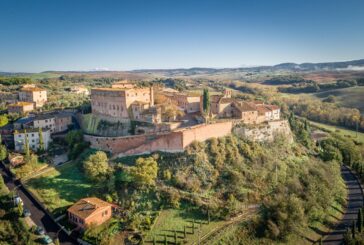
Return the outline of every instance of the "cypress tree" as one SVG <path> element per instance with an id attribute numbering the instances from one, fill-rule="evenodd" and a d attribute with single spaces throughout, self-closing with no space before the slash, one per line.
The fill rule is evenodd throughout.
<path id="1" fill-rule="evenodd" d="M 165 233 L 164 236 L 164 245 L 167 245 L 167 237 Z"/>
<path id="2" fill-rule="evenodd" d="M 355 239 L 356 228 L 355 221 L 354 219 L 352 222 L 352 226 L 351 230 L 352 234 L 352 238 Z"/>
<path id="3" fill-rule="evenodd" d="M 207 114 L 209 114 L 210 108 L 210 98 L 208 89 L 204 89 L 203 92 L 203 111 Z"/>
<path id="4" fill-rule="evenodd" d="M 357 221 L 358 232 L 360 233 L 362 232 L 363 220 L 362 209 L 359 209 Z"/>
<path id="5" fill-rule="evenodd" d="M 307 121 L 305 118 L 304 125 L 304 129 L 307 131 L 309 131 L 309 126 Z"/>
<path id="6" fill-rule="evenodd" d="M 24 149 L 25 155 L 25 159 L 27 163 L 30 159 L 30 152 L 29 141 L 26 130 L 24 130 L 25 138 Z"/>
<path id="7" fill-rule="evenodd" d="M 156 239 L 154 235 L 153 238 L 153 245 L 156 245 Z"/>
<path id="8" fill-rule="evenodd" d="M 210 224 L 210 212 L 208 208 L 207 212 L 208 220 L 208 224 Z"/>
<path id="9" fill-rule="evenodd" d="M 184 237 L 185 239 L 187 234 L 186 231 L 186 226 L 184 226 Z"/>
<path id="10" fill-rule="evenodd" d="M 39 129 L 39 147 L 38 149 L 39 153 L 43 153 L 45 150 L 44 142 L 43 138 L 43 134 L 41 126 Z"/>
<path id="11" fill-rule="evenodd" d="M 174 244 L 177 244 L 177 233 L 175 229 L 174 232 Z"/>

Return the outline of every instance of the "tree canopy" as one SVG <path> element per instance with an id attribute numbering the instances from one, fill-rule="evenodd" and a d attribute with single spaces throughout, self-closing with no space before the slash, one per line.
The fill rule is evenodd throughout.
<path id="1" fill-rule="evenodd" d="M 99 182 L 105 181 L 107 178 L 110 172 L 110 166 L 109 168 L 108 158 L 105 152 L 99 151 L 95 152 L 97 153 L 92 154 L 87 158 L 84 160 L 83 167 L 85 171 L 86 176 L 91 180 Z"/>
<path id="2" fill-rule="evenodd" d="M 158 165 L 156 161 L 153 157 L 143 158 L 141 157 L 136 160 L 136 164 L 129 169 L 129 172 L 133 179 L 138 185 L 143 186 L 150 186 L 155 185 L 155 180 L 157 176 L 158 170 Z"/>

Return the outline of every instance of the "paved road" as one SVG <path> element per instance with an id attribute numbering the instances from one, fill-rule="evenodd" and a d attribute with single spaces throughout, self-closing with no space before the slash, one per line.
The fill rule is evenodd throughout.
<path id="1" fill-rule="evenodd" d="M 26 191 L 23 186 L 21 186 L 19 181 L 14 181 L 9 173 L 0 162 L 0 173 L 3 177 L 5 183 L 9 189 L 9 190 L 13 190 L 15 187 L 18 194 L 24 202 L 24 207 L 30 210 L 32 219 L 36 225 L 44 227 L 47 233 L 53 240 L 57 237 L 58 232 L 58 237 L 62 245 L 67 245 L 78 244 L 70 238 L 63 230 L 60 230 L 59 226 L 50 218 L 30 195 Z"/>
<path id="2" fill-rule="evenodd" d="M 353 174 L 348 168 L 343 166 L 341 170 L 341 173 L 346 185 L 348 190 L 347 205 L 347 209 L 346 209 L 342 219 L 334 230 L 327 235 L 324 240 L 323 243 L 327 245 L 335 245 L 342 244 L 343 235 L 347 227 L 351 227 L 352 221 L 357 219 L 357 215 L 359 208 L 363 207 L 363 194 L 359 182 Z"/>

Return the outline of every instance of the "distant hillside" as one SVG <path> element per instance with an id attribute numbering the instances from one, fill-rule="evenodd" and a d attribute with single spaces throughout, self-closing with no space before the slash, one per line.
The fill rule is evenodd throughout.
<path id="1" fill-rule="evenodd" d="M 283 63 L 272 66 L 240 67 L 242 68 L 201 68 L 197 67 L 191 68 L 169 69 L 146 69 L 136 70 L 130 71 L 134 73 L 147 74 L 155 74 L 167 76 L 181 76 L 206 75 L 219 74 L 223 73 L 252 72 L 268 72 L 287 71 L 302 72 L 325 71 L 364 71 L 364 59 L 357 60 L 340 62 L 311 63 L 304 63 L 300 64 L 292 63 Z"/>
<path id="2" fill-rule="evenodd" d="M 117 77 L 129 79 L 142 79 L 161 76 L 173 77 L 174 76 L 193 76 L 206 75 L 242 73 L 248 73 L 252 72 L 256 73 L 263 72 L 277 72 L 281 71 L 286 72 L 330 72 L 353 71 L 364 71 L 364 59 L 340 62 L 310 63 L 304 63 L 300 64 L 292 63 L 283 63 L 272 66 L 240 67 L 242 68 L 209 68 L 197 67 L 189 68 L 167 69 L 144 69 L 128 71 L 48 71 L 41 73 L 22 73 L 0 72 L 0 76 L 29 76 L 33 74 L 54 74 L 61 75 L 65 74 L 74 76 L 81 75 L 91 77 Z"/>

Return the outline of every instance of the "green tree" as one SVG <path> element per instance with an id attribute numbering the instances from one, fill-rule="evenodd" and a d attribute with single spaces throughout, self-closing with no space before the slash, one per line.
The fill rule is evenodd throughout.
<path id="1" fill-rule="evenodd" d="M 357 224 L 359 233 L 363 232 L 362 231 L 363 225 L 363 216 L 362 209 L 359 209 L 357 221 Z"/>
<path id="2" fill-rule="evenodd" d="M 44 141 L 43 136 L 42 128 L 40 126 L 39 131 L 39 145 L 38 152 L 40 153 L 44 153 L 45 149 Z"/>
<path id="3" fill-rule="evenodd" d="M 0 143 L 0 161 L 2 161 L 6 159 L 7 155 L 7 147 L 6 149 L 5 145 L 1 145 Z"/>
<path id="4" fill-rule="evenodd" d="M 18 212 L 19 216 L 22 216 L 23 214 L 23 206 L 21 202 L 19 202 L 17 208 L 18 208 Z"/>
<path id="5" fill-rule="evenodd" d="M 65 138 L 66 142 L 71 146 L 72 146 L 78 143 L 83 141 L 83 134 L 81 130 L 73 130 L 68 132 Z"/>
<path id="6" fill-rule="evenodd" d="M 352 224 L 351 230 L 352 234 L 352 238 L 355 239 L 356 231 L 355 219 L 354 221 L 353 219 Z"/>
<path id="7" fill-rule="evenodd" d="M 25 130 L 24 129 L 25 139 L 24 145 L 25 161 L 27 162 L 29 161 L 31 156 L 30 155 L 30 151 L 29 140 L 27 135 L 27 131 Z"/>
<path id="8" fill-rule="evenodd" d="M 204 113 L 208 115 L 210 111 L 210 100 L 209 91 L 207 88 L 203 90 L 203 109 Z"/>
<path id="9" fill-rule="evenodd" d="M 86 176 L 91 180 L 99 182 L 105 181 L 108 177 L 110 173 L 110 169 L 108 161 L 108 158 L 105 152 L 99 151 L 97 151 L 97 152 L 89 156 L 83 163 L 83 167 L 85 171 Z"/>
<path id="10" fill-rule="evenodd" d="M 6 115 L 0 115 L 0 127 L 2 127 L 8 124 L 9 120 L 8 122 L 8 119 Z"/>
<path id="11" fill-rule="evenodd" d="M 155 185 L 155 180 L 157 176 L 158 170 L 158 165 L 156 161 L 153 157 L 143 158 L 141 157 L 136 160 L 136 162 L 135 166 L 131 167 L 129 170 L 129 172 L 133 179 L 138 185 L 143 186 L 151 186 Z"/>

